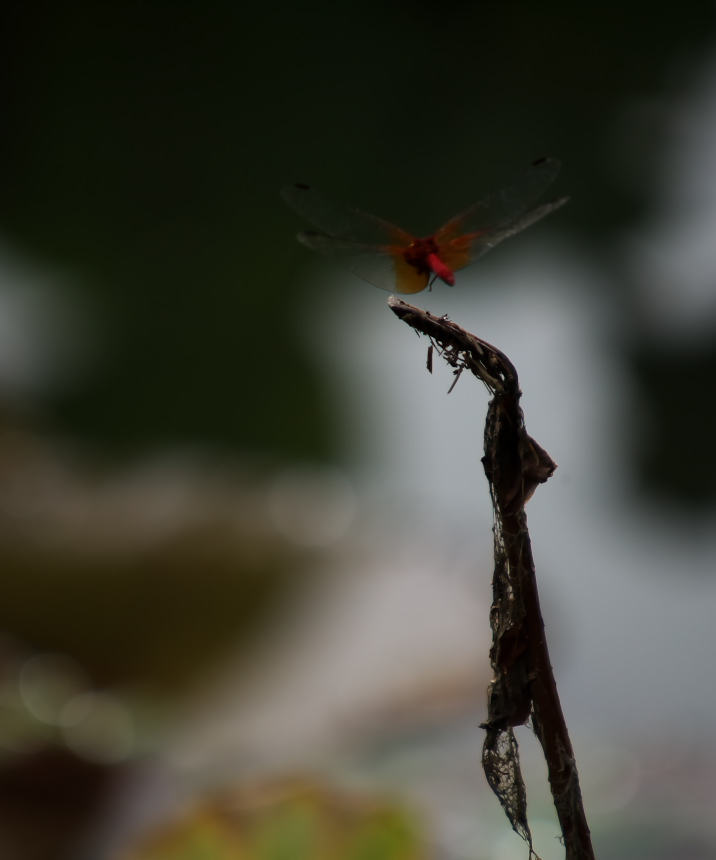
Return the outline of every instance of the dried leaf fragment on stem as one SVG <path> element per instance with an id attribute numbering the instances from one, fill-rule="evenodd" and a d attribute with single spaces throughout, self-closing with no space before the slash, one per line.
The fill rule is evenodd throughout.
<path id="1" fill-rule="evenodd" d="M 494 554 L 493 599 L 489 618 L 493 634 L 490 656 L 494 676 L 488 689 L 488 717 L 482 727 L 487 731 L 483 751 L 483 765 L 489 785 L 499 800 L 513 828 L 528 842 L 530 858 L 535 857 L 526 812 L 526 792 L 520 769 L 519 752 L 513 729 L 530 719 L 545 754 L 549 782 L 562 833 L 567 860 L 595 860 L 581 795 L 575 761 L 549 658 L 524 507 L 540 484 L 548 480 L 558 467 L 549 455 L 526 431 L 520 401 L 521 393 L 516 369 L 503 352 L 444 317 L 437 317 L 393 297 L 388 302 L 392 311 L 415 330 L 428 336 L 436 350 L 459 375 L 467 369 L 485 384 L 492 395 L 487 414 L 482 462 L 489 485 L 494 511 Z"/>

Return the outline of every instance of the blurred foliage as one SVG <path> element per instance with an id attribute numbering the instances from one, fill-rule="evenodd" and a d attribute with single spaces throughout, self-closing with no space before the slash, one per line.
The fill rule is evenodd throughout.
<path id="1" fill-rule="evenodd" d="M 74 546 L 59 553 L 55 547 L 1 547 L 0 560 L 7 580 L 0 615 L 0 627 L 33 643 L 35 648 L 57 650 L 77 658 L 98 685 L 130 684 L 166 692 L 185 685 L 225 653 L 228 646 L 245 647 L 268 619 L 268 614 L 285 583 L 286 565 L 269 552 L 263 557 L 244 552 L 236 539 L 218 528 L 207 527 L 175 536 L 162 546 L 130 555 L 95 557 Z"/>
<path id="2" fill-rule="evenodd" d="M 672 6 L 646 3 L 429 3 L 425 0 L 244 4 L 222 0 L 10 3 L 2 7 L 0 178 L 1 245 L 47 271 L 61 273 L 53 297 L 81 308 L 86 320 L 74 336 L 87 342 L 85 367 L 61 385 L 31 394 L 1 389 L 0 408 L 44 416 L 44 429 L 29 441 L 29 423 L 0 428 L 0 561 L 4 574 L 0 627 L 36 650 L 56 650 L 75 657 L 98 686 L 133 685 L 175 691 L 233 646 L 241 648 L 266 627 L 281 599 L 304 585 L 305 554 L 280 536 L 265 511 L 265 485 L 229 475 L 228 487 L 188 488 L 200 514 L 166 521 L 156 512 L 151 487 L 128 493 L 125 466 L 138 454 L 195 446 L 229 453 L 217 470 L 229 473 L 235 451 L 258 473 L 283 460 L 327 460 L 337 449 L 333 411 L 303 329 L 315 287 L 297 276 L 313 262 L 293 240 L 301 225 L 277 194 L 287 181 L 305 181 L 417 232 L 428 231 L 539 156 L 555 155 L 565 164 L 554 194 L 570 193 L 569 228 L 600 254 L 611 296 L 637 340 L 643 321 L 613 242 L 655 203 L 655 171 L 673 143 L 672 118 L 713 41 L 713 6 L 700 0 L 679 15 Z M 396 813 L 359 808 L 317 787 L 253 816 L 245 806 L 207 805 L 178 827 L 220 856 L 274 851 L 259 835 L 291 832 L 291 820 L 309 821 L 305 854 L 328 856 L 336 845 L 350 857 L 420 856 L 412 827 Z M 656 343 L 633 366 L 657 433 L 641 454 L 646 480 L 680 499 L 709 501 L 716 483 L 714 458 L 672 456 L 681 415 L 701 445 L 714 425 L 713 407 L 692 396 L 686 407 L 678 376 L 687 371 L 693 392 L 709 390 L 713 361 L 673 356 Z M 22 818 L 22 784 L 38 817 L 23 817 L 40 834 L 47 767 L 25 759 L 7 777 L 5 822 Z M 37 439 L 55 434 L 101 454 L 102 464 L 91 469 L 61 451 L 43 452 Z M 182 837 L 169 835 L 145 851 L 181 850 Z M 182 496 L 171 484 L 159 493 Z"/>
<path id="3" fill-rule="evenodd" d="M 0 222 L 13 243 L 75 274 L 78 290 L 98 313 L 93 324 L 104 346 L 89 375 L 74 387 L 48 394 L 44 403 L 63 430 L 117 450 L 189 441 L 218 442 L 274 457 L 328 457 L 334 445 L 331 409 L 306 353 L 298 312 L 309 296 L 295 294 L 295 271 L 309 261 L 293 241 L 297 219 L 284 209 L 277 190 L 288 180 L 305 180 L 416 231 L 431 228 L 541 155 L 557 155 L 566 163 L 561 191 L 572 194 L 569 224 L 595 238 L 612 236 L 649 203 L 654 186 L 647 179 L 669 140 L 670 105 L 688 86 L 711 34 L 712 4 L 697 2 L 682 16 L 666 5 L 549 2 L 501 5 L 355 2 L 239 6 L 233 2 L 122 2 L 7 3 L 4 17 L 4 133 L 0 141 Z M 614 270 L 614 300 L 622 302 L 624 274 Z M 662 110 L 626 112 L 641 103 L 662 103 Z"/>
<path id="4" fill-rule="evenodd" d="M 78 660 L 98 687 L 124 685 L 165 693 L 183 688 L 232 648 L 236 657 L 247 658 L 257 637 L 298 589 L 306 592 L 317 559 L 278 534 L 269 516 L 265 485 L 232 474 L 226 459 L 197 471 L 182 463 L 163 470 L 146 463 L 134 474 L 95 466 L 67 454 L 28 432 L 7 431 L 0 434 L 0 564 L 4 572 L 3 600 L 0 606 L 0 628 L 39 650 L 57 650 Z"/>
<path id="5" fill-rule="evenodd" d="M 351 795 L 307 780 L 286 780 L 220 795 L 208 800 L 121 858 L 125 860 L 302 860 L 416 860 L 427 856 L 416 823 L 406 811 L 392 803 L 364 796 Z"/>

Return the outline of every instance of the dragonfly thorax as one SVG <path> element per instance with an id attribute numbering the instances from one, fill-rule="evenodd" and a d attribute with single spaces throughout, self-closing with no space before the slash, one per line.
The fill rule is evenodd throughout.
<path id="1" fill-rule="evenodd" d="M 417 239 L 406 248 L 403 253 L 404 258 L 407 263 L 415 268 L 419 273 L 424 274 L 429 273 L 433 271 L 429 259 L 430 255 L 439 256 L 439 245 L 433 237 L 427 237 L 429 238 Z"/>
<path id="2" fill-rule="evenodd" d="M 433 274 L 452 287 L 455 282 L 454 273 L 440 257 L 440 247 L 435 238 L 430 237 L 422 239 L 417 239 L 407 247 L 403 253 L 405 261 L 416 269 L 419 274 Z"/>

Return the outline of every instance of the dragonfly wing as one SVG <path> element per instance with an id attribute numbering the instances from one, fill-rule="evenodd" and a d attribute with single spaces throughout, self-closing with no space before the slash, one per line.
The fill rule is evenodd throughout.
<path id="1" fill-rule="evenodd" d="M 441 245 L 440 255 L 445 264 L 454 271 L 458 271 L 478 259 L 504 240 L 522 231 L 565 204 L 569 198 L 563 197 L 551 203 L 545 204 L 529 211 L 493 229 L 460 236 Z"/>
<path id="2" fill-rule="evenodd" d="M 454 218 L 437 231 L 435 237 L 439 244 L 448 241 L 460 235 L 480 233 L 484 231 L 497 232 L 500 228 L 516 223 L 519 218 L 546 190 L 556 177 L 561 166 L 557 159 L 547 158 L 535 162 L 525 171 L 516 177 L 509 186 L 482 199 L 471 207 Z M 532 221 L 526 224 L 520 229 L 525 229 Z"/>
<path id="3" fill-rule="evenodd" d="M 413 241 L 413 237 L 405 231 L 377 217 L 332 200 L 320 192 L 308 186 L 298 184 L 286 186 L 282 190 L 282 196 L 297 212 L 313 224 L 326 236 L 368 244 L 402 244 L 407 246 Z"/>
<path id="4" fill-rule="evenodd" d="M 398 249 L 393 249 L 387 246 L 377 246 L 348 241 L 314 233 L 302 233 L 297 236 L 301 243 L 310 248 L 337 262 L 345 268 L 377 287 L 390 292 L 403 292 L 398 288 L 395 262 L 397 258 L 402 259 Z M 394 252 L 398 250 L 398 258 Z"/>

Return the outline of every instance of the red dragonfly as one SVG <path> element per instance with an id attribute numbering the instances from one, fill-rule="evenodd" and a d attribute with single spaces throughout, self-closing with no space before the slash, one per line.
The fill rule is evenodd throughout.
<path id="1" fill-rule="evenodd" d="M 357 275 L 381 289 L 402 294 L 417 294 L 438 278 L 450 286 L 455 284 L 455 272 L 466 267 L 505 239 L 527 228 L 567 202 L 566 196 L 533 209 L 529 208 L 545 191 L 559 173 L 560 163 L 556 158 L 546 158 L 535 162 L 506 188 L 482 199 L 461 214 L 453 218 L 428 238 L 419 238 L 379 218 L 333 201 L 309 186 L 298 184 L 285 187 L 281 192 L 286 201 L 321 232 L 301 232 L 297 238 L 303 244 L 338 262 Z"/>

